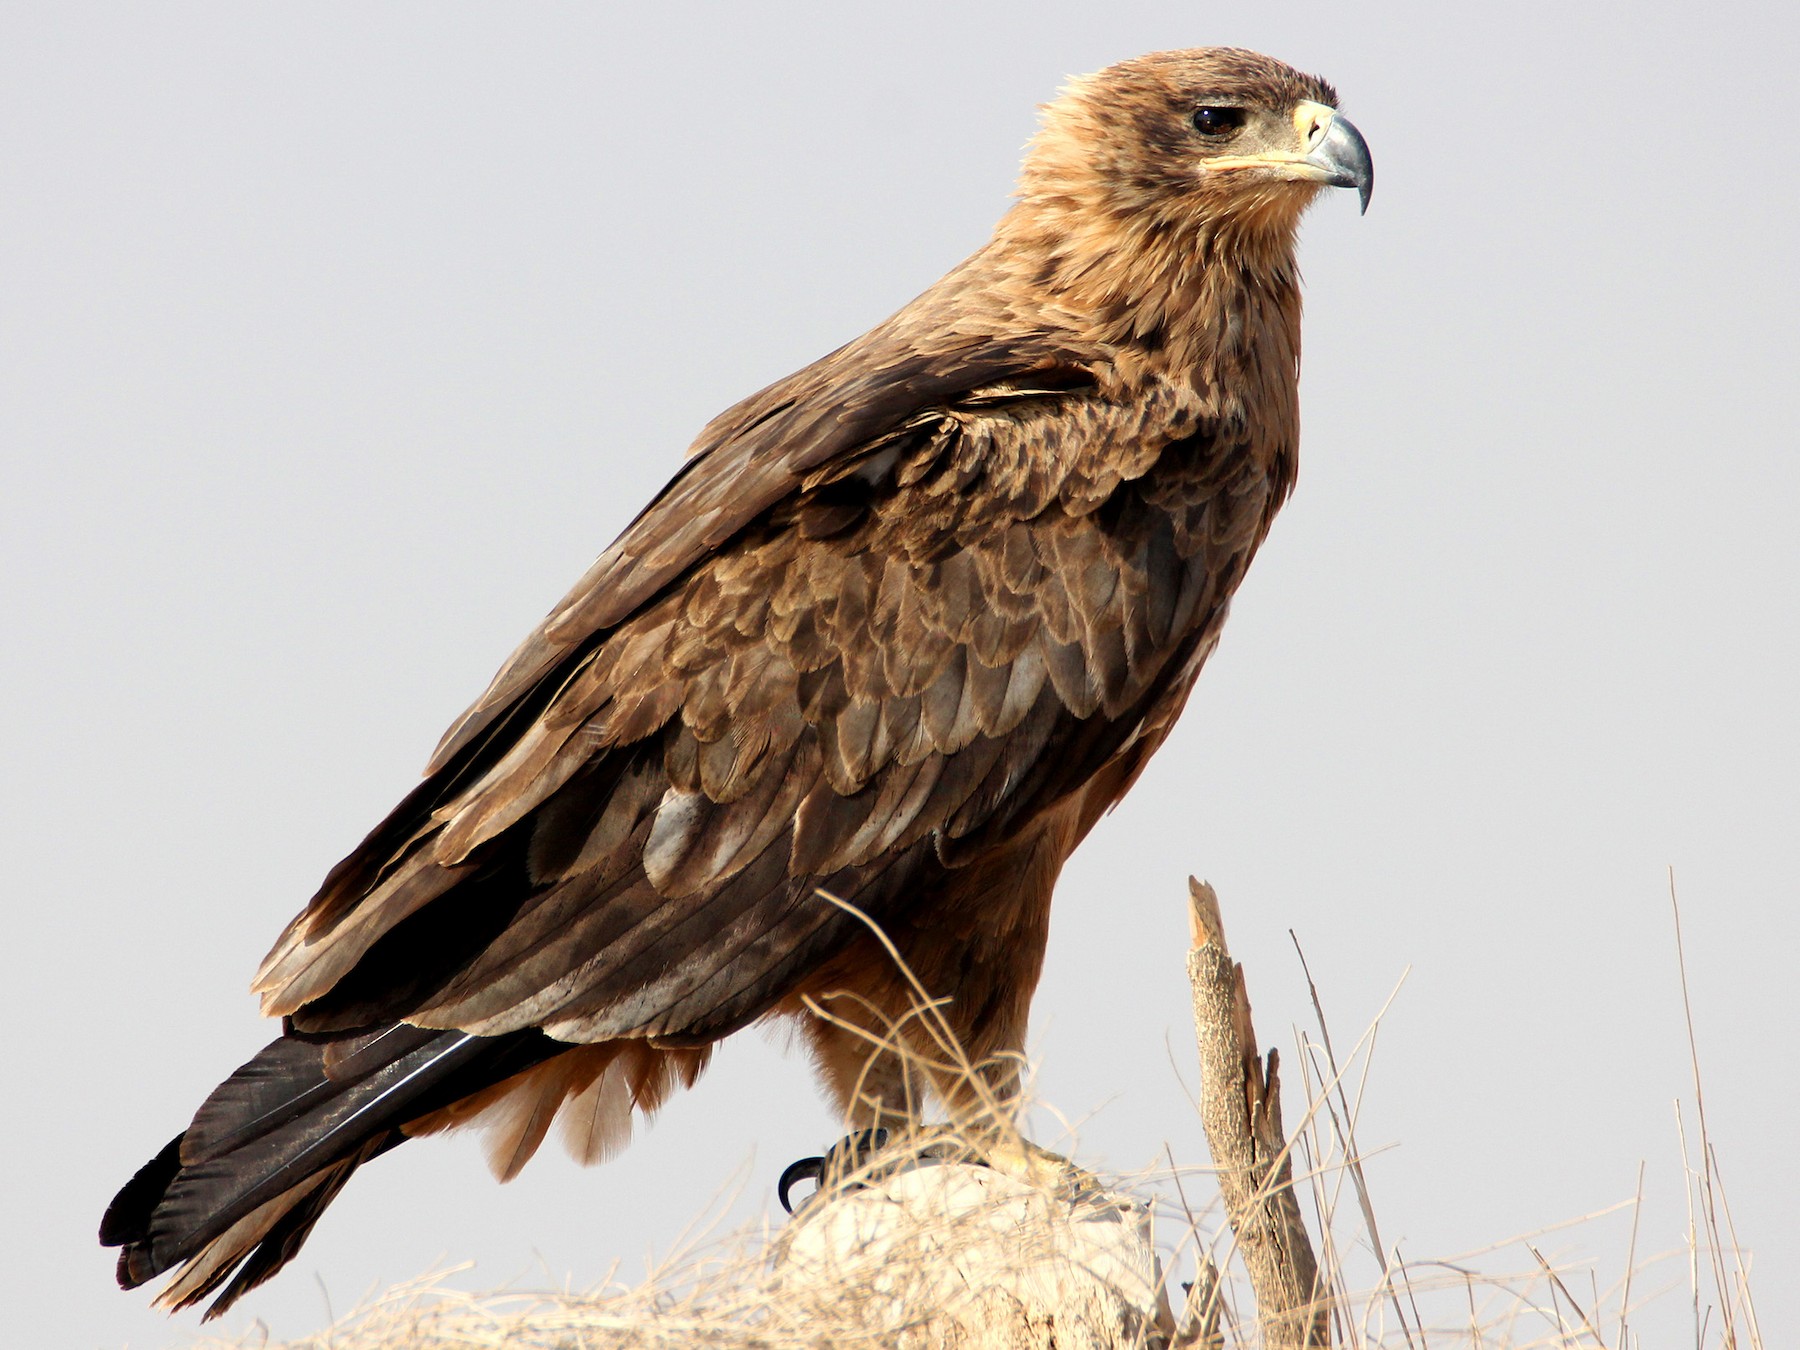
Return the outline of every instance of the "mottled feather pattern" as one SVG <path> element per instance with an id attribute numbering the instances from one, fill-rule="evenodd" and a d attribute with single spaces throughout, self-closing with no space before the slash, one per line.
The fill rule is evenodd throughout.
<path id="1" fill-rule="evenodd" d="M 731 556 L 703 563 L 686 582 L 618 630 L 566 678 L 530 730 L 488 772 L 434 812 L 443 832 L 402 869 L 422 872 L 459 862 L 542 809 L 525 828 L 563 837 L 572 816 L 555 799 L 600 750 L 620 748 L 610 714 L 617 708 L 668 710 L 643 738 L 660 741 L 667 786 L 652 811 L 641 865 L 658 894 L 703 896 L 769 847 L 795 802 L 775 789 L 793 774 L 800 737 L 815 737 L 823 780 L 842 802 L 814 801 L 790 841 L 790 876 L 813 876 L 842 852 L 821 839 L 901 837 L 918 816 L 893 820 L 893 811 L 931 809 L 923 828 L 941 828 L 955 814 L 972 830 L 965 800 L 939 793 L 883 796 L 877 779 L 934 755 L 954 758 L 1017 727 L 1047 683 L 1070 716 L 1116 715 L 1143 697 L 1173 648 L 1168 637 L 1197 604 L 1193 583 L 1218 574 L 1220 542 L 1247 555 L 1267 525 L 1267 495 L 1192 488 L 1218 476 L 1182 417 L 1159 436 L 1103 452 L 1140 473 L 1115 485 L 1110 509 L 1070 514 L 1055 490 L 1028 502 L 1038 513 L 1016 518 L 1015 498 L 959 491 L 936 533 L 923 533 L 911 500 L 960 470 L 943 434 L 928 438 L 936 470 L 913 475 L 911 486 L 867 484 L 862 523 L 842 534 L 809 540 L 790 527 L 806 500 L 775 513 Z M 1059 457 L 1035 406 L 1030 423 L 946 418 L 965 434 L 980 436 L 1002 482 L 1022 481 L 1017 462 L 1035 453 L 1051 460 L 1051 486 L 1065 459 L 1078 470 L 1084 456 Z M 594 846 L 598 840 L 628 848 L 617 819 L 597 820 L 582 845 L 535 843 L 539 885 L 566 885 L 594 867 L 622 877 L 632 862 Z M 1141 409 L 1068 395 L 1086 448 L 1111 417 L 1119 435 L 1146 436 Z M 1176 556 L 1205 550 L 1208 570 L 1149 572 L 1150 540 L 1167 535 Z M 513 991 L 538 1020 L 553 1012 L 528 980 Z M 827 697 L 803 700 L 802 672 L 826 672 Z M 366 907 L 351 946 L 365 946 L 380 928 Z M 1012 613 L 1020 620 L 979 632 L 981 618 Z M 883 828 L 868 831 L 863 814 L 881 802 Z M 751 796 L 764 814 L 719 810 Z M 561 876 L 543 870 L 551 856 L 569 859 Z M 305 1022 L 304 1003 L 273 1005 Z M 568 971 L 555 971 L 556 987 L 573 996 Z M 990 515 L 986 529 L 967 528 L 972 512 Z M 1221 504 L 1249 514 L 1221 524 Z M 654 790 L 649 784 L 632 795 L 640 809 Z"/>
<path id="2" fill-rule="evenodd" d="M 820 894 L 852 904 L 889 934 L 977 1061 L 992 1058 L 1002 1092 L 1042 961 L 1050 894 L 1062 862 L 1168 735 L 1295 473 L 1299 304 L 1292 231 L 1312 187 L 1239 186 L 1157 158 L 1192 154 L 1191 100 L 1236 86 L 1279 119 L 1301 99 L 1330 102 L 1329 86 L 1250 53 L 1203 51 L 1148 57 L 1079 83 L 1047 110 L 1014 206 L 989 244 L 882 325 L 714 418 L 672 479 L 523 642 L 440 744 L 423 781 L 329 876 L 271 950 L 253 985 L 285 1035 L 214 1093 L 185 1134 L 122 1190 L 103 1229 L 128 1284 L 186 1262 L 166 1296 L 180 1305 L 216 1293 L 215 1311 L 281 1267 L 354 1168 L 407 1137 L 474 1123 L 487 1128 L 492 1170 L 513 1177 L 558 1121 L 578 1158 L 598 1161 L 624 1145 L 633 1123 L 701 1073 L 716 1040 L 763 1017 L 795 1016 L 840 1107 L 905 1113 L 921 1092 L 898 1057 L 872 1056 L 867 1035 L 906 1015 L 913 993 L 860 921 Z"/>

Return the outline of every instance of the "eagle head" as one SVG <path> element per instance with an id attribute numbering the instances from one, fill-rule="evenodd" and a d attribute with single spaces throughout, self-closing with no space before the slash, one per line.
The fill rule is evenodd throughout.
<path id="1" fill-rule="evenodd" d="M 1300 216 L 1323 186 L 1355 187 L 1365 209 L 1374 183 L 1372 158 L 1360 132 L 1337 111 L 1337 95 L 1330 83 L 1258 53 L 1229 47 L 1153 53 L 1074 80 L 1042 112 L 1042 125 L 1023 166 L 1018 195 L 1023 208 L 1090 236 L 1124 231 L 1118 243 L 1201 234 L 1235 241 L 1289 244 Z"/>

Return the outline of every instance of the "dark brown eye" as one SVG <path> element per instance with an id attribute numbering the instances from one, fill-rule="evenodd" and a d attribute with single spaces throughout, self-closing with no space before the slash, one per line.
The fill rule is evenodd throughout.
<path id="1" fill-rule="evenodd" d="M 1203 106 L 1195 110 L 1191 119 L 1195 129 L 1203 135 L 1210 136 L 1224 135 L 1241 127 L 1246 119 L 1245 109 L 1223 106 Z"/>

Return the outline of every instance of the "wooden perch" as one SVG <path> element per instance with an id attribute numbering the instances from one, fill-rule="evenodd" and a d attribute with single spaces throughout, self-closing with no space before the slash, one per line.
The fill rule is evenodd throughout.
<path id="1" fill-rule="evenodd" d="M 1292 1186 L 1291 1159 L 1281 1121 L 1277 1052 L 1271 1048 L 1265 1062 L 1259 1056 L 1242 966 L 1232 961 L 1225 939 L 1217 896 L 1209 885 L 1189 878 L 1192 945 L 1187 964 L 1192 993 L 1202 1082 L 1200 1112 L 1229 1221 L 1252 1283 L 1265 1347 L 1304 1350 L 1330 1346 L 1330 1304 Z"/>

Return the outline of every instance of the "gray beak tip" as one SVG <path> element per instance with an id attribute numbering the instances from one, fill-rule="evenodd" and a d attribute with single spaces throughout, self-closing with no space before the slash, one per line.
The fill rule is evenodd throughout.
<path id="1" fill-rule="evenodd" d="M 1332 119 L 1325 136 L 1306 158 L 1306 162 L 1326 172 L 1328 185 L 1357 188 L 1359 194 L 1361 213 L 1366 214 L 1374 183 L 1373 160 L 1367 144 L 1355 125 L 1341 115 L 1335 115 Z"/>

